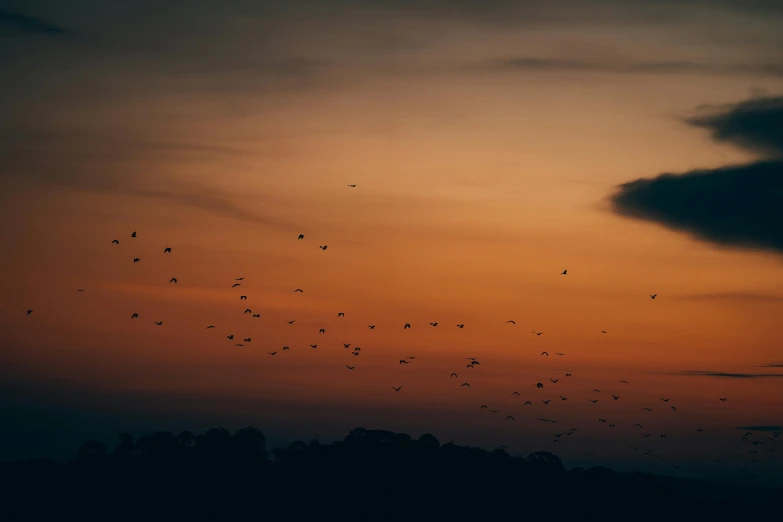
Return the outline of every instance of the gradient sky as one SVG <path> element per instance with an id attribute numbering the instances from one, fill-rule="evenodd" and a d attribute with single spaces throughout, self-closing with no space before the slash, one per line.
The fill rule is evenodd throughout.
<path id="1" fill-rule="evenodd" d="M 117 433 L 255 425 L 280 444 L 299 438 L 338 439 L 358 425 L 434 435 L 460 443 L 556 451 L 570 466 L 598 463 L 666 471 L 673 462 L 726 461 L 725 468 L 780 471 L 782 458 L 762 449 L 754 465 L 737 427 L 783 425 L 783 358 L 779 320 L 783 314 L 782 213 L 783 135 L 783 3 L 751 0 L 458 1 L 186 1 L 0 0 L 0 240 L 4 246 L 0 262 L 0 457 L 71 455 L 86 436 L 110 439 Z M 646 443 L 662 456 L 654 462 L 625 447 L 643 444 L 634 422 L 670 439 Z M 552 444 L 551 431 L 581 430 L 565 443 Z M 240 349 L 224 337 L 229 334 L 254 340 Z M 536 391 L 533 383 L 559 377 L 560 383 Z M 343 341 L 363 348 L 358 358 L 342 347 Z M 658 397 L 671 397 L 679 411 L 668 411 Z M 467 370 L 464 356 L 480 359 L 481 367 Z M 406 367 L 396 361 L 407 354 L 421 357 Z M 502 411 L 495 417 L 479 410 L 481 403 Z M 618 424 L 611 430 L 595 421 L 599 416 Z M 245 277 L 242 289 L 230 289 L 235 277 Z M 537 418 L 560 419 L 555 430 Z M 241 313 L 247 307 L 261 314 L 260 320 Z M 287 344 L 291 352 L 267 355 Z"/>

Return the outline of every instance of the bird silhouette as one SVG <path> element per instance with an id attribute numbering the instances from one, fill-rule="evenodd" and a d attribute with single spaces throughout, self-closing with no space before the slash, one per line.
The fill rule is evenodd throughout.
<path id="1" fill-rule="evenodd" d="M 667 438 L 665 434 L 661 434 L 660 437 L 660 439 L 665 439 Z"/>
<path id="2" fill-rule="evenodd" d="M 300 240 L 304 239 L 305 235 L 304 237 L 304 234 L 299 234 L 298 238 L 296 239 Z"/>
<path id="3" fill-rule="evenodd" d="M 227 334 L 227 339 L 232 340 L 234 339 L 234 335 L 233 334 L 229 334 L 228 336 Z"/>
<path id="4" fill-rule="evenodd" d="M 241 343 L 237 343 L 233 346 L 238 347 L 242 347 L 245 345 Z"/>
<path id="5" fill-rule="evenodd" d="M 543 383 L 539 382 L 534 385 L 538 388 L 542 388 L 544 387 Z"/>
<path id="6" fill-rule="evenodd" d="M 398 386 L 400 387 L 393 387 L 391 388 L 398 392 L 401 390 L 402 386 Z"/>
<path id="7" fill-rule="evenodd" d="M 214 325 L 210 325 L 205 328 L 207 329 L 214 329 L 215 327 Z"/>
<path id="8" fill-rule="evenodd" d="M 112 240 L 111 244 L 119 244 L 119 240 L 115 239 L 113 240 Z"/>
<path id="9" fill-rule="evenodd" d="M 438 322 L 430 322 L 430 325 L 434 327 L 438 326 Z"/>
<path id="10" fill-rule="evenodd" d="M 612 396 L 614 400 L 618 400 L 619 398 L 620 397 L 613 394 L 612 395 Z"/>
<path id="11" fill-rule="evenodd" d="M 616 427 L 616 425 L 614 424 L 609 424 L 608 427 L 611 428 Z"/>
<path id="12" fill-rule="evenodd" d="M 275 355 L 279 352 L 275 351 L 272 351 L 274 352 L 268 352 L 269 354 L 274 356 Z"/>
<path id="13" fill-rule="evenodd" d="M 531 405 L 532 407 L 532 402 L 528 401 L 525 401 L 523 405 L 523 406 L 526 405 Z"/>
<path id="14" fill-rule="evenodd" d="M 256 313 L 251 315 L 253 316 L 251 317 L 256 318 L 260 318 L 260 314 L 258 313 Z"/>
<path id="15" fill-rule="evenodd" d="M 593 389 L 594 392 L 596 392 L 600 393 L 600 390 L 598 389 Z"/>
<path id="16" fill-rule="evenodd" d="M 245 338 L 244 337 L 243 342 L 251 342 L 252 340 L 252 339 L 248 337 L 249 338 Z"/>
<path id="17" fill-rule="evenodd" d="M 550 381 L 553 383 L 555 383 L 559 382 L 559 379 L 551 379 L 550 377 Z"/>
<path id="18" fill-rule="evenodd" d="M 244 277 L 238 277 L 240 278 L 235 278 L 235 281 L 242 281 L 246 278 Z"/>
<path id="19" fill-rule="evenodd" d="M 542 335 L 545 332 L 540 332 L 532 331 L 532 333 L 538 336 Z"/>
<path id="20" fill-rule="evenodd" d="M 239 283 L 234 283 L 232 286 L 232 288 L 235 288 L 241 286 L 241 284 Z"/>
<path id="21" fill-rule="evenodd" d="M 643 429 L 642 425 L 638 424 L 638 423 L 631 425 L 633 426 L 637 426 L 641 429 Z"/>
<path id="22" fill-rule="evenodd" d="M 605 334 L 608 333 L 604 330 L 602 330 L 601 333 Z"/>
<path id="23" fill-rule="evenodd" d="M 676 411 L 676 407 L 675 406 L 671 406 L 670 408 L 672 411 Z"/>
<path id="24" fill-rule="evenodd" d="M 655 294 L 650 294 L 651 299 L 654 299 L 652 300 L 656 299 L 656 298 L 658 294 L 657 293 Z"/>
<path id="25" fill-rule="evenodd" d="M 646 407 L 641 410 L 643 411 L 653 411 L 650 408 Z"/>
<path id="26" fill-rule="evenodd" d="M 506 322 L 506 323 L 510 323 L 516 325 L 516 322 L 513 320 L 509 320 L 507 321 Z"/>
<path id="27" fill-rule="evenodd" d="M 296 321 L 294 320 L 288 320 L 284 321 L 286 322 L 290 325 L 294 323 Z"/>
<path id="28" fill-rule="evenodd" d="M 483 410 L 488 409 L 488 406 L 486 405 L 481 405 L 480 408 L 480 410 Z"/>
<path id="29" fill-rule="evenodd" d="M 541 351 L 541 356 L 549 356 L 548 352 L 544 351 L 542 353 Z"/>
<path id="30" fill-rule="evenodd" d="M 169 282 L 170 283 L 176 283 L 178 282 L 176 278 L 171 278 Z"/>
<path id="31" fill-rule="evenodd" d="M 139 317 L 138 313 L 133 313 L 131 317 L 133 319 L 134 319 Z M 28 316 L 29 314 L 32 311 L 28 311 Z"/>
<path id="32" fill-rule="evenodd" d="M 457 373 L 453 373 L 453 371 L 450 375 L 450 379 L 452 377 L 457 378 L 458 378 L 458 377 Z"/>
<path id="33" fill-rule="evenodd" d="M 131 235 L 132 238 L 136 238 L 137 236 L 137 234 L 135 230 Z"/>
<path id="34" fill-rule="evenodd" d="M 298 288 L 294 290 L 294 293 L 303 293 L 303 290 L 299 288 Z"/>
<path id="35" fill-rule="evenodd" d="M 154 321 L 155 324 L 159 326 L 162 326 L 163 322 L 161 321 Z"/>
<path id="36" fill-rule="evenodd" d="M 555 355 L 559 356 L 563 356 L 565 355 L 564 353 L 556 352 L 555 351 Z"/>
<path id="37" fill-rule="evenodd" d="M 350 347 L 352 345 L 349 343 L 343 343 L 344 348 L 346 348 L 346 349 Z"/>
<path id="38" fill-rule="evenodd" d="M 641 434 L 646 438 L 648 438 L 652 435 L 648 433 L 646 434 Z"/>
<path id="39" fill-rule="evenodd" d="M 510 415 L 506 417 L 506 420 L 515 420 L 513 416 Z"/>
<path id="40" fill-rule="evenodd" d="M 290 350 L 289 346 L 283 346 L 282 350 L 285 351 L 290 351 Z"/>
<path id="41" fill-rule="evenodd" d="M 410 329 L 411 327 L 412 326 L 408 323 L 406 323 L 403 328 L 404 329 Z"/>
<path id="42" fill-rule="evenodd" d="M 594 404 L 598 402 L 598 400 L 588 399 L 588 401 Z"/>
<path id="43" fill-rule="evenodd" d="M 327 250 L 328 246 L 327 245 L 323 245 L 318 247 L 320 248 L 320 249 L 324 251 Z"/>
<path id="44" fill-rule="evenodd" d="M 567 373 L 566 372 L 565 377 L 572 377 L 572 374 L 571 373 Z"/>
<path id="45" fill-rule="evenodd" d="M 344 317 L 345 314 L 342 312 L 338 312 L 337 317 L 338 315 L 338 319 L 340 317 Z"/>
<path id="46" fill-rule="evenodd" d="M 718 399 L 722 402 L 724 402 L 728 399 L 726 397 L 722 397 Z"/>
<path id="47" fill-rule="evenodd" d="M 465 382 L 460 386 L 465 387 L 470 387 L 470 384 L 466 382 Z"/>
<path id="48" fill-rule="evenodd" d="M 598 421 L 604 423 L 608 422 L 607 421 L 607 420 L 602 418 L 598 418 Z"/>
<path id="49" fill-rule="evenodd" d="M 542 403 L 546 405 L 548 405 L 549 404 L 551 400 L 542 400 Z"/>
<path id="50" fill-rule="evenodd" d="M 409 364 L 409 362 L 404 359 L 400 359 L 399 362 L 399 364 Z"/>
<path id="51" fill-rule="evenodd" d="M 458 324 L 456 325 L 458 328 L 462 328 L 460 329 L 464 328 L 464 324 Z"/>
<path id="52" fill-rule="evenodd" d="M 558 397 L 563 401 L 567 400 L 567 397 L 565 397 L 561 395 L 561 396 Z"/>
<path id="53" fill-rule="evenodd" d="M 617 382 L 621 383 L 628 384 L 628 381 L 622 380 Z"/>
<path id="54" fill-rule="evenodd" d="M 247 296 L 245 295 L 241 295 L 240 298 L 240 300 L 247 300 Z"/>
<path id="55" fill-rule="evenodd" d="M 345 365 L 347 369 L 352 370 L 354 370 L 356 367 L 355 366 Z"/>
<path id="56" fill-rule="evenodd" d="M 372 330 L 375 329 L 375 325 L 368 325 L 368 328 Z"/>
<path id="57" fill-rule="evenodd" d="M 164 254 L 169 253 L 173 252 L 172 251 L 171 247 L 167 247 L 165 248 L 164 249 Z"/>
<path id="58" fill-rule="evenodd" d="M 314 349 L 318 348 L 317 347 L 317 344 L 313 345 L 314 344 L 310 344 L 309 346 Z"/>
<path id="59" fill-rule="evenodd" d="M 672 399 L 668 398 L 661 398 L 659 399 L 663 401 L 663 402 L 667 403 Z"/>
<path id="60" fill-rule="evenodd" d="M 29 309 L 31 310 L 27 310 L 27 314 L 28 316 L 32 314 L 33 312 L 33 310 Z"/>
<path id="61" fill-rule="evenodd" d="M 134 258 L 133 261 L 133 263 L 138 263 L 140 260 L 140 258 Z"/>
<path id="62" fill-rule="evenodd" d="M 79 292 L 83 293 L 85 291 L 82 289 L 77 289 L 77 292 Z"/>
<path id="63" fill-rule="evenodd" d="M 515 391 L 510 395 L 515 395 L 520 396 L 519 392 Z"/>
<path id="64" fill-rule="evenodd" d="M 322 327 L 319 331 L 320 335 L 321 334 L 325 333 L 325 329 L 323 328 Z"/>

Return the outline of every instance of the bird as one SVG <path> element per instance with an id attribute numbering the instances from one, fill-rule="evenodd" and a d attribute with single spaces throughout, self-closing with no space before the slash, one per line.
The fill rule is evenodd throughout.
<path id="1" fill-rule="evenodd" d="M 27 314 L 28 316 L 32 314 L 33 312 L 33 310 L 29 309 L 31 310 L 27 310 Z"/>
<path id="2" fill-rule="evenodd" d="M 303 293 L 303 290 L 299 288 L 298 288 L 294 290 L 294 293 Z"/>
<path id="3" fill-rule="evenodd" d="M 608 422 L 607 421 L 606 419 L 599 418 L 598 421 L 604 423 Z"/>
<path id="4" fill-rule="evenodd" d="M 506 322 L 506 323 L 510 323 L 515 325 L 517 323 L 513 320 L 509 320 L 507 321 Z"/>
<path id="5" fill-rule="evenodd" d="M 488 406 L 486 405 L 481 405 L 480 408 L 480 410 L 484 410 L 488 408 Z"/>
<path id="6" fill-rule="evenodd" d="M 269 354 L 274 356 L 275 355 L 279 352 L 275 351 L 272 351 L 274 352 L 268 352 Z"/>
<path id="7" fill-rule="evenodd" d="M 631 425 L 634 426 L 638 426 L 641 430 L 643 427 L 638 423 Z"/>
<path id="8" fill-rule="evenodd" d="M 406 356 L 407 359 L 414 360 L 419 357 L 415 356 Z M 361 348 L 357 348 L 358 351 Z"/>
<path id="9" fill-rule="evenodd" d="M 119 240 L 115 239 L 113 240 L 112 240 L 111 244 L 119 244 Z"/>
<path id="10" fill-rule="evenodd" d="M 347 369 L 352 370 L 354 370 L 356 367 L 355 366 L 345 365 Z"/>
<path id="11" fill-rule="evenodd" d="M 358 185 L 354 184 L 348 184 L 348 187 L 353 188 L 354 188 Z"/>
<path id="12" fill-rule="evenodd" d="M 282 350 L 285 351 L 290 351 L 290 348 L 287 346 L 283 346 Z"/>
<path id="13" fill-rule="evenodd" d="M 155 324 L 159 326 L 162 326 L 163 322 L 161 321 L 154 321 Z"/>
<path id="14" fill-rule="evenodd" d="M 464 324 L 458 324 L 456 325 L 458 328 L 462 328 L 460 329 L 464 328 Z"/>
<path id="15" fill-rule="evenodd" d="M 167 253 L 171 253 L 172 250 L 171 247 L 167 247 L 165 248 L 164 249 L 164 254 Z"/>
<path id="16" fill-rule="evenodd" d="M 559 382 L 559 379 L 551 379 L 550 377 L 550 381 L 553 383 L 555 383 Z"/>
<path id="17" fill-rule="evenodd" d="M 650 294 L 650 298 L 654 300 L 654 298 L 655 300 L 658 294 L 657 293 L 655 294 Z"/>
<path id="18" fill-rule="evenodd" d="M 410 329 L 411 327 L 412 326 L 408 323 L 406 323 L 403 328 L 404 329 Z"/>
<path id="19" fill-rule="evenodd" d="M 604 334 L 608 333 L 604 330 L 600 331 Z"/>
<path id="20" fill-rule="evenodd" d="M 235 281 L 243 281 L 244 279 L 244 277 L 238 277 L 240 278 L 235 278 Z"/>
<path id="21" fill-rule="evenodd" d="M 82 289 L 77 289 L 77 292 L 82 292 L 83 294 L 84 290 Z"/>
<path id="22" fill-rule="evenodd" d="M 375 329 L 375 325 L 368 325 L 368 328 L 372 330 Z"/>
<path id="23" fill-rule="evenodd" d="M 565 355 L 564 353 L 556 352 L 555 351 L 555 355 L 559 356 L 563 356 Z"/>
<path id="24" fill-rule="evenodd" d="M 460 386 L 465 387 L 470 387 L 470 384 L 466 382 L 465 382 Z"/>
<path id="25" fill-rule="evenodd" d="M 726 397 L 722 397 L 718 399 L 722 402 L 724 402 L 728 399 Z"/>
<path id="26" fill-rule="evenodd" d="M 676 411 L 676 407 L 674 406 L 672 406 L 670 407 L 672 411 Z"/>
<path id="27" fill-rule="evenodd" d="M 450 379 L 451 377 L 458 378 L 458 377 L 457 373 L 452 372 L 450 375 Z"/>
<path id="28" fill-rule="evenodd" d="M 324 328 L 320 328 L 322 329 L 319 329 L 319 333 L 321 334 L 325 333 L 325 329 Z"/>
<path id="29" fill-rule="evenodd" d="M 393 387 L 391 388 L 398 392 L 401 390 L 402 386 L 398 386 L 400 387 Z"/>
<path id="30" fill-rule="evenodd" d="M 659 399 L 663 401 L 663 402 L 667 403 L 672 399 L 668 398 L 661 398 Z"/>
<path id="31" fill-rule="evenodd" d="M 234 335 L 232 334 L 226 335 L 227 339 L 232 340 L 234 339 Z"/>
<path id="32" fill-rule="evenodd" d="M 515 391 L 510 395 L 515 395 L 520 396 L 519 392 Z"/>
<path id="33" fill-rule="evenodd" d="M 620 397 L 613 394 L 612 395 L 612 396 L 614 400 L 618 400 L 619 398 Z"/>
<path id="34" fill-rule="evenodd" d="M 430 322 L 430 325 L 434 327 L 437 327 L 438 326 L 438 322 Z"/>
<path id="35" fill-rule="evenodd" d="M 134 258 L 133 261 L 133 263 L 138 263 L 140 260 L 140 258 Z"/>
<path id="36" fill-rule="evenodd" d="M 344 312 L 338 312 L 337 317 L 338 315 L 338 319 L 340 317 L 344 317 L 345 313 L 344 315 Z"/>
<path id="37" fill-rule="evenodd" d="M 540 332 L 532 331 L 532 333 L 538 336 L 542 335 L 545 332 Z"/>
<path id="38" fill-rule="evenodd" d="M 614 424 L 609 424 L 608 427 L 611 428 L 616 427 L 616 425 Z"/>
<path id="39" fill-rule="evenodd" d="M 210 325 L 205 328 L 206 329 L 214 329 L 215 327 L 214 325 Z"/>
<path id="40" fill-rule="evenodd" d="M 241 295 L 240 298 L 240 300 L 247 300 L 247 296 L 245 295 Z"/>
<path id="41" fill-rule="evenodd" d="M 705 431 L 701 428 L 698 428 L 697 431 L 698 432 L 702 432 Z"/>
<path id="42" fill-rule="evenodd" d="M 317 347 L 317 344 L 313 345 L 314 344 L 310 344 L 309 346 L 314 349 L 318 348 Z"/>
<path id="43" fill-rule="evenodd" d="M 543 355 L 549 356 L 548 352 L 544 351 L 542 353 L 541 351 L 541 356 L 545 356 Z"/>
<path id="44" fill-rule="evenodd" d="M 542 388 L 544 387 L 543 383 L 539 382 L 534 385 L 538 388 Z"/>
<path id="45" fill-rule="evenodd" d="M 400 359 L 399 362 L 399 364 L 409 364 L 409 362 L 403 359 Z"/>
<path id="46" fill-rule="evenodd" d="M 254 318 L 260 318 L 260 314 L 258 313 L 256 313 L 251 316 Z"/>
<path id="47" fill-rule="evenodd" d="M 542 403 L 546 405 L 548 405 L 550 402 L 550 400 L 542 400 Z"/>
<path id="48" fill-rule="evenodd" d="M 176 278 L 171 278 L 169 282 L 170 283 L 176 283 L 178 282 Z"/>
<path id="49" fill-rule="evenodd" d="M 296 321 L 294 320 L 288 320 L 284 321 L 286 322 L 290 325 L 294 323 Z"/>
<path id="50" fill-rule="evenodd" d="M 571 373 L 567 373 L 566 372 L 565 377 L 572 377 L 572 374 Z"/>
<path id="51" fill-rule="evenodd" d="M 510 415 L 506 417 L 506 420 L 515 420 L 513 416 Z"/>
<path id="52" fill-rule="evenodd" d="M 132 238 L 136 238 L 137 236 L 137 234 L 135 230 L 131 235 Z"/>
<path id="53" fill-rule="evenodd" d="M 350 347 L 352 345 L 349 343 L 343 343 L 344 348 L 346 348 L 346 349 Z"/>
<path id="54" fill-rule="evenodd" d="M 617 382 L 622 383 L 628 384 L 628 381 L 622 380 Z"/>
<path id="55" fill-rule="evenodd" d="M 133 313 L 131 317 L 133 319 L 134 319 L 139 317 L 138 313 Z M 28 316 L 29 314 L 32 311 L 28 311 Z"/>
<path id="56" fill-rule="evenodd" d="M 646 407 L 641 410 L 643 411 L 653 411 L 650 408 Z"/>
<path id="57" fill-rule="evenodd" d="M 567 270 L 568 269 L 564 270 L 561 274 L 562 275 L 567 275 Z"/>
<path id="58" fill-rule="evenodd" d="M 232 288 L 235 288 L 241 286 L 241 284 L 239 283 L 234 283 L 232 286 Z"/>
<path id="59" fill-rule="evenodd" d="M 593 389 L 594 392 L 596 392 L 600 393 L 600 390 L 598 389 Z"/>
<path id="60" fill-rule="evenodd" d="M 245 345 L 241 343 L 238 343 L 233 346 L 239 347 L 243 347 Z"/>
<path id="61" fill-rule="evenodd" d="M 328 246 L 329 245 L 323 245 L 318 247 L 320 248 L 320 249 L 324 251 L 327 250 Z"/>
<path id="62" fill-rule="evenodd" d="M 661 434 L 660 437 L 660 439 L 666 439 L 666 435 L 665 434 Z"/>
<path id="63" fill-rule="evenodd" d="M 304 237 L 304 234 L 299 234 L 298 238 L 296 239 L 300 240 L 304 239 L 305 235 Z"/>
<path id="64" fill-rule="evenodd" d="M 648 433 L 649 434 L 641 434 L 646 438 L 648 438 L 652 435 Z"/>
<path id="65" fill-rule="evenodd" d="M 598 400 L 588 399 L 588 401 L 593 403 L 594 404 L 598 402 Z"/>
<path id="66" fill-rule="evenodd" d="M 558 397 L 563 401 L 567 400 L 567 397 L 565 397 L 561 395 L 561 396 Z"/>
<path id="67" fill-rule="evenodd" d="M 531 405 L 532 407 L 532 402 L 528 401 L 524 401 L 526 402 L 522 405 L 524 406 L 525 405 Z"/>
<path id="68" fill-rule="evenodd" d="M 250 342 L 253 340 L 250 338 L 245 338 L 244 337 L 243 342 Z"/>

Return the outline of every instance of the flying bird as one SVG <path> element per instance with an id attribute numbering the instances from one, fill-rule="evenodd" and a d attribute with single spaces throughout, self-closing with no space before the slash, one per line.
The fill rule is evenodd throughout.
<path id="1" fill-rule="evenodd" d="M 541 356 L 545 356 L 543 355 L 549 356 L 548 352 L 544 351 L 542 353 L 541 351 Z"/>
<path id="2" fill-rule="evenodd" d="M 113 240 L 112 240 L 111 244 L 119 244 L 119 240 L 115 239 Z"/>
<path id="3" fill-rule="evenodd" d="M 598 402 L 598 400 L 588 399 L 588 401 L 593 403 L 594 404 Z"/>
<path id="4" fill-rule="evenodd" d="M 176 278 L 171 278 L 169 282 L 170 283 L 176 283 L 178 282 Z"/>
<path id="5" fill-rule="evenodd" d="M 653 411 L 650 408 L 646 407 L 641 410 L 643 411 Z"/>
<path id="6" fill-rule="evenodd" d="M 613 394 L 612 395 L 612 396 L 614 400 L 618 400 L 619 398 L 620 397 Z"/>
<path id="7" fill-rule="evenodd" d="M 510 415 L 506 417 L 506 420 L 515 420 L 513 416 Z"/>
<path id="8" fill-rule="evenodd" d="M 400 359 L 399 362 L 399 364 L 409 364 L 409 362 L 404 359 Z"/>
<path id="9" fill-rule="evenodd" d="M 215 327 L 214 325 L 210 325 L 205 328 L 206 329 L 214 329 Z"/>
<path id="10" fill-rule="evenodd" d="M 544 386 L 541 382 L 537 382 L 535 386 L 538 388 L 543 388 Z"/>
<path id="11" fill-rule="evenodd" d="M 564 270 L 561 274 L 562 275 L 567 275 L 567 270 L 568 269 Z"/>
<path id="12" fill-rule="evenodd" d="M 572 374 L 571 373 L 567 373 L 566 372 L 565 377 L 572 377 Z"/>
<path id="13" fill-rule="evenodd" d="M 137 234 L 135 230 L 131 235 L 132 238 L 136 238 L 137 236 Z"/>
<path id="14" fill-rule="evenodd" d="M 567 398 L 561 395 L 561 396 L 558 397 L 563 401 L 567 400 Z"/>
<path id="15" fill-rule="evenodd" d="M 234 339 L 234 335 L 232 334 L 226 335 L 227 339 L 232 340 Z"/>
<path id="16" fill-rule="evenodd" d="M 166 247 L 164 250 L 164 254 L 167 253 L 171 253 L 172 249 L 170 247 Z"/>
<path id="17" fill-rule="evenodd" d="M 344 348 L 346 348 L 346 349 L 350 347 L 352 345 L 349 343 L 343 343 Z"/>
<path id="18" fill-rule="evenodd" d="M 133 313 L 131 318 L 134 319 L 139 317 L 138 313 Z M 28 311 L 28 316 L 31 312 L 32 311 Z"/>
<path id="19" fill-rule="evenodd" d="M 430 322 L 430 325 L 434 327 L 438 326 L 438 322 Z"/>
<path id="20" fill-rule="evenodd" d="M 480 410 L 484 410 L 488 408 L 488 406 L 486 405 L 481 405 L 480 408 Z"/>
<path id="21" fill-rule="evenodd" d="M 354 370 L 356 367 L 355 366 L 345 365 L 347 369 L 352 370 Z"/>
<path id="22" fill-rule="evenodd" d="M 663 401 L 663 402 L 667 403 L 672 399 L 668 398 L 661 398 L 659 399 Z"/>
<path id="23" fill-rule="evenodd" d="M 245 338 L 244 337 L 243 342 L 250 342 L 253 340 L 250 338 Z"/>
<path id="24" fill-rule="evenodd" d="M 238 347 L 242 347 L 245 345 L 241 343 L 238 343 L 233 346 Z"/>
<path id="25" fill-rule="evenodd" d="M 460 386 L 465 387 L 470 387 L 470 384 L 466 382 L 465 382 Z"/>
<path id="26" fill-rule="evenodd" d="M 317 344 L 313 345 L 314 344 L 310 344 L 309 346 L 314 349 L 318 348 L 317 347 Z"/>
<path id="27" fill-rule="evenodd" d="M 555 383 L 559 382 L 559 379 L 551 379 L 550 377 L 550 381 L 553 383 Z"/>
<path id="28" fill-rule="evenodd" d="M 600 331 L 604 334 L 608 333 L 604 330 Z"/>
<path id="29" fill-rule="evenodd" d="M 354 184 L 348 184 L 348 187 L 353 188 L 354 188 L 358 185 Z"/>
<path id="30" fill-rule="evenodd" d="M 322 245 L 324 246 L 319 246 L 320 249 L 324 251 L 327 250 L 328 246 L 326 245 Z"/>
<path id="31" fill-rule="evenodd" d="M 243 281 L 244 279 L 244 277 L 238 277 L 240 278 L 235 278 L 235 281 Z"/>
<path id="32" fill-rule="evenodd" d="M 555 355 L 559 356 L 563 356 L 565 355 L 564 353 L 556 352 L 555 351 Z"/>
<path id="33" fill-rule="evenodd" d="M 268 352 L 269 354 L 274 356 L 275 355 L 279 352 L 275 351 L 272 351 L 274 352 Z"/>
<path id="34" fill-rule="evenodd" d="M 240 300 L 247 300 L 247 296 L 245 295 L 241 295 L 240 298 Z"/>
<path id="35" fill-rule="evenodd" d="M 303 293 L 303 290 L 299 288 L 298 288 L 294 290 L 294 293 Z"/>
<path id="36" fill-rule="evenodd" d="M 33 310 L 28 310 L 27 313 L 28 316 L 32 314 L 33 312 Z"/>
<path id="37" fill-rule="evenodd" d="M 258 313 L 256 313 L 251 316 L 254 318 L 260 318 L 260 314 Z"/>
<path id="38" fill-rule="evenodd" d="M 629 381 L 622 380 L 617 382 L 622 383 L 623 383 L 627 384 L 628 382 Z"/>
<path id="39" fill-rule="evenodd" d="M 515 325 L 517 323 L 513 320 L 509 320 L 507 321 L 506 322 L 506 323 L 510 323 Z"/>
<path id="40" fill-rule="evenodd" d="M 290 325 L 294 323 L 296 321 L 294 320 L 288 320 L 284 321 L 286 322 Z"/>
<path id="41" fill-rule="evenodd" d="M 325 329 L 324 328 L 320 328 L 322 329 L 319 329 L 319 333 L 321 334 L 325 333 Z"/>
<path id="42" fill-rule="evenodd" d="M 287 346 L 283 346 L 283 351 L 290 351 L 290 348 Z"/>
<path id="43" fill-rule="evenodd" d="M 637 426 L 641 429 L 643 429 L 642 425 L 641 425 L 638 423 L 631 425 L 633 426 Z"/>
<path id="44" fill-rule="evenodd" d="M 401 390 L 402 386 L 398 386 L 400 387 L 393 387 L 391 388 L 398 392 Z"/>
<path id="45" fill-rule="evenodd" d="M 368 328 L 372 330 L 373 329 L 375 329 L 375 325 L 368 325 Z"/>
<path id="46" fill-rule="evenodd" d="M 77 292 L 82 292 L 83 294 L 84 290 L 82 289 L 77 289 Z"/>
<path id="47" fill-rule="evenodd" d="M 550 400 L 542 400 L 542 403 L 546 405 L 548 405 L 550 402 Z"/>
<path id="48" fill-rule="evenodd" d="M 338 319 L 340 317 L 344 317 L 345 314 L 342 312 L 338 312 L 337 317 L 338 315 Z"/>
<path id="49" fill-rule="evenodd" d="M 133 261 L 133 263 L 138 263 L 140 260 L 140 258 L 134 258 Z"/>
<path id="50" fill-rule="evenodd" d="M 722 402 L 724 402 L 728 399 L 726 397 L 722 397 L 718 399 Z"/>
<path id="51" fill-rule="evenodd" d="M 520 396 L 519 392 L 515 391 L 510 395 L 515 395 Z"/>
<path id="52" fill-rule="evenodd" d="M 674 406 L 672 406 L 670 407 L 672 411 L 676 411 L 676 407 Z"/>
<path id="53" fill-rule="evenodd" d="M 532 407 L 532 402 L 528 401 L 524 401 L 526 402 L 522 405 L 524 406 L 525 405 L 531 405 Z"/>
<path id="54" fill-rule="evenodd" d="M 451 373 L 450 378 L 452 377 L 457 378 L 458 378 L 458 377 L 457 373 Z"/>
<path id="55" fill-rule="evenodd" d="M 154 321 L 155 324 L 159 326 L 162 326 L 163 322 L 161 321 Z"/>
<path id="56" fill-rule="evenodd" d="M 538 336 L 542 335 L 545 332 L 539 332 L 533 331 L 531 332 Z"/>
<path id="57" fill-rule="evenodd" d="M 234 283 L 232 286 L 232 288 L 235 288 L 241 286 L 241 284 L 239 283 Z"/>
<path id="58" fill-rule="evenodd" d="M 298 239 L 299 240 L 305 239 L 303 238 L 305 237 L 304 234 L 299 234 Z"/>
<path id="59" fill-rule="evenodd" d="M 411 327 L 412 326 L 408 323 L 405 324 L 403 329 L 410 329 Z"/>
<path id="60" fill-rule="evenodd" d="M 654 300 L 657 296 L 659 294 L 655 293 L 657 294 L 650 294 L 651 299 L 653 299 Z"/>

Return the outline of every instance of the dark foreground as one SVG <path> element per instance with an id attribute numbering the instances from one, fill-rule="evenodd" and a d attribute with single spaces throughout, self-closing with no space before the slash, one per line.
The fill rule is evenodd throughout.
<path id="1" fill-rule="evenodd" d="M 719 486 L 699 481 L 641 474 L 619 474 L 605 468 L 566 471 L 557 456 L 549 453 L 534 453 L 526 457 L 512 457 L 501 450 L 491 451 L 440 443 L 430 434 L 415 440 L 404 434 L 356 428 L 343 441 L 327 444 L 297 442 L 269 455 L 262 432 L 250 427 L 233 434 L 217 428 L 198 436 L 160 432 L 136 440 L 124 434 L 113 451 L 98 442 L 85 442 L 75 459 L 65 464 L 42 460 L 0 464 L 1 520 L 98 520 L 102 521 L 199 520 L 362 520 L 437 521 L 450 519 L 499 520 L 705 520 L 712 517 L 722 520 L 771 516 L 778 510 L 783 490 Z"/>

